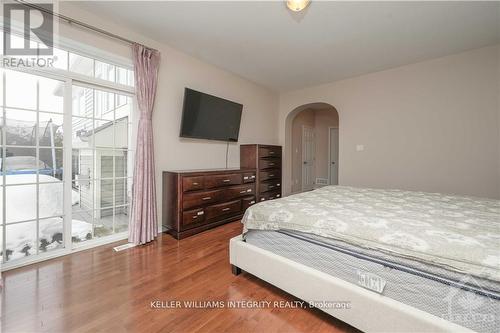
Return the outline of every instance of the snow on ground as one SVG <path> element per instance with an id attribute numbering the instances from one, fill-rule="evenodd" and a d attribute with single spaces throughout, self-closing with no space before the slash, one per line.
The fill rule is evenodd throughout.
<path id="1" fill-rule="evenodd" d="M 50 218 L 40 220 L 39 229 L 39 242 L 38 246 L 41 251 L 62 247 L 63 217 L 54 217 L 63 213 L 63 187 L 61 182 L 56 178 L 46 175 L 39 175 L 39 182 L 60 182 L 58 183 L 39 184 L 39 218 L 50 217 Z M 22 174 L 20 175 L 6 175 L 6 184 L 26 184 L 19 186 L 6 186 L 6 209 L 7 223 L 35 219 L 36 215 L 36 184 L 36 174 Z M 9 260 L 16 259 L 36 253 L 36 222 L 18 223 L 6 226 L 6 247 Z M 92 224 L 84 221 L 72 220 L 72 238 L 78 241 L 85 241 L 92 232 Z M 78 192 L 72 191 L 72 205 L 78 204 L 79 199 Z M 3 203 L 3 191 L 0 191 L 0 213 Z M 0 185 L 3 185 L 3 177 L 0 177 Z"/>

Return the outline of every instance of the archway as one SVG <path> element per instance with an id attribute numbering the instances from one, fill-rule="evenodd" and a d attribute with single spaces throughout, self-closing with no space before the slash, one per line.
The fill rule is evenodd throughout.
<path id="1" fill-rule="evenodd" d="M 330 104 L 318 102 L 305 104 L 297 107 L 288 114 L 285 120 L 285 142 L 284 149 L 285 157 L 284 188 L 285 194 L 295 193 L 310 190 L 325 185 L 338 184 L 339 159 L 338 161 L 339 143 L 338 135 L 339 127 L 339 115 L 336 109 Z"/>

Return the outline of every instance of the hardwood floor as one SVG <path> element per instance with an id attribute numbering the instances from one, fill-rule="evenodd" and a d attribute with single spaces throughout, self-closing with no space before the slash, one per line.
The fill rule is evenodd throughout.
<path id="1" fill-rule="evenodd" d="M 232 276 L 228 258 L 228 239 L 241 233 L 241 223 L 234 222 L 180 241 L 164 233 L 151 244 L 119 252 L 111 251 L 116 243 L 3 273 L 4 287 L 2 294 L 1 332 L 123 332 L 156 332 L 160 331 L 177 332 L 352 332 L 357 330 L 316 309 L 263 308 L 259 309 L 194 309 L 190 308 L 170 309 L 156 309 L 151 307 L 152 301 L 183 301 L 225 301 L 229 300 L 276 301 L 293 301 L 295 298 L 247 273 Z"/>

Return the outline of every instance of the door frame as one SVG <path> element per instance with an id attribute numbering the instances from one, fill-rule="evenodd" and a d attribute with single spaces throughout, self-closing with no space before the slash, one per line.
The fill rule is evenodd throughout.
<path id="1" fill-rule="evenodd" d="M 331 154 L 331 130 L 336 128 L 339 132 L 338 149 L 339 151 L 340 143 L 340 134 L 339 127 L 337 126 L 329 126 L 328 129 L 328 177 L 328 181 L 330 186 L 332 181 L 331 166 L 332 157 Z M 339 161 L 337 161 L 337 170 L 338 168 L 337 174 L 339 177 Z"/>
<path id="2" fill-rule="evenodd" d="M 51 70 L 35 68 L 28 68 L 21 67 L 17 68 L 6 68 L 5 70 L 24 73 L 54 80 L 60 81 L 64 88 L 63 95 L 63 133 L 69 133 L 63 136 L 63 164 L 64 168 L 63 177 L 63 209 L 62 213 L 63 217 L 63 247 L 49 252 L 44 252 L 11 261 L 6 261 L 0 264 L 0 272 L 6 271 L 81 251 L 121 240 L 127 239 L 128 235 L 128 231 L 121 232 L 98 238 L 91 239 L 80 244 L 72 242 L 72 202 L 70 199 L 72 195 L 72 152 L 73 148 L 72 141 L 72 121 L 73 113 L 72 94 L 74 86 L 85 87 L 121 94 L 132 98 L 132 113 L 137 110 L 136 103 L 136 98 L 134 88 L 120 84 L 81 75 L 76 73 L 55 69 Z M 39 235 L 38 228 L 40 219 L 37 213 L 37 228 L 35 242 L 38 247 Z M 1 243 L 6 247 L 6 234 L 5 229 L 0 237 L 3 238 Z M 4 192 L 3 197 L 3 206 L 5 212 L 6 202 L 6 195 Z M 4 73 L 0 71 L 0 80 L 4 80 Z M 0 224 L 4 229 L 7 225 L 4 217 L 4 223 Z M 0 110 L 2 114 L 4 109 L 8 108 L 5 104 Z M 94 155 L 97 148 L 93 147 Z M 37 141 L 36 148 L 40 147 Z M 96 210 L 92 209 L 93 215 Z M 39 194 L 37 190 L 37 201 Z M 37 180 L 36 186 L 40 183 Z M 4 82 L 3 90 L 6 86 Z M 5 214 L 1 210 L 0 214 Z M 3 144 L 6 145 L 5 139 Z"/>

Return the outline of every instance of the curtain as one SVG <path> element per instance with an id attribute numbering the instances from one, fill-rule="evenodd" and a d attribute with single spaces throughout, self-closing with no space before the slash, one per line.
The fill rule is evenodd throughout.
<path id="1" fill-rule="evenodd" d="M 135 89 L 137 102 L 139 110 L 139 118 L 133 180 L 133 185 L 131 211 L 129 226 L 129 241 L 137 245 L 146 243 L 152 241 L 157 236 L 158 230 L 155 185 L 155 174 L 154 151 L 152 121 L 152 117 L 157 85 L 158 71 L 160 59 L 160 53 L 156 50 L 150 49 L 138 44 L 132 44 L 135 75 Z"/>

